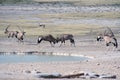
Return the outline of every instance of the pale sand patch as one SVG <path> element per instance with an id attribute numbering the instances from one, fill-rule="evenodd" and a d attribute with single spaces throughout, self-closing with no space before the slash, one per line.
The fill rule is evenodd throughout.
<path id="1" fill-rule="evenodd" d="M 62 74 L 62 75 L 71 73 L 76 72 L 84 71 L 85 72 L 94 72 L 101 75 L 101 74 L 105 74 L 116 75 L 117 77 L 117 79 L 115 80 L 119 80 L 120 78 L 120 64 L 119 66 L 120 59 L 120 55 L 119 48 L 118 46 L 118 51 L 106 51 L 104 44 L 95 44 L 95 42 L 85 42 L 87 41 L 79 42 L 79 40 L 77 45 L 76 43 L 76 47 L 70 47 L 68 44 L 70 43 L 67 43 L 61 47 L 58 46 L 60 45 L 56 45 L 54 48 L 49 45 L 49 43 L 44 43 L 44 42 L 40 44 L 40 46 L 24 44 L 25 45 L 18 46 L 16 47 L 17 44 L 11 45 L 13 46 L 8 48 L 9 49 L 4 49 L 3 51 L 9 50 L 7 51 L 12 51 L 12 49 L 13 48 L 14 48 L 13 50 L 16 50 L 17 52 L 17 49 L 25 51 L 36 50 L 46 52 L 56 52 L 63 53 L 76 54 L 81 55 L 95 57 L 92 59 L 79 62 L 54 62 L 44 63 L 40 62 L 30 63 L 12 63 L 0 64 L 0 75 L 1 73 L 0 79 L 3 80 L 37 80 L 37 79 L 40 80 L 40 79 L 34 77 L 33 75 L 29 74 L 25 74 L 25 71 L 29 70 L 34 72 L 35 70 L 44 73 L 58 73 Z M 2 44 L 2 48 L 8 47 L 9 44 Z M 94 80 L 103 80 L 105 79 L 94 78 L 96 79 Z M 80 80 L 78 79 L 80 78 L 76 78 L 72 80 Z M 86 79 L 84 80 L 88 80 L 90 79 Z M 23 46 L 22 47 L 22 48 L 19 47 Z M 106 78 L 105 80 L 108 80 Z M 62 80 L 64 80 L 63 78 Z M 73 79 L 69 79 L 71 80 Z M 27 49 L 29 50 L 26 50 Z"/>

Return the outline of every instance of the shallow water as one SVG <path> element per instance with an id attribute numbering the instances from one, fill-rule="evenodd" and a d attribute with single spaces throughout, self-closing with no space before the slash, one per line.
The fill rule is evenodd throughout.
<path id="1" fill-rule="evenodd" d="M 50 56 L 46 55 L 0 55 L 0 63 L 15 63 L 28 62 L 50 62 L 63 61 L 82 61 L 88 59 L 84 57 L 80 57 L 66 56 L 54 56 L 48 55 Z"/>

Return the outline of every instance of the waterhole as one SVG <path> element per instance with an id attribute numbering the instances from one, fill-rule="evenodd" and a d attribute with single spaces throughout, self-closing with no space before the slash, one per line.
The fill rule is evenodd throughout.
<path id="1" fill-rule="evenodd" d="M 71 61 L 82 61 L 87 59 L 89 58 L 83 57 L 78 56 L 80 57 L 73 56 L 69 56 L 57 55 L 36 55 L 32 54 L 26 55 L 19 55 L 15 54 L 5 55 L 1 54 L 3 55 L 0 55 L 0 63 L 16 63 L 31 62 L 56 62 Z"/>

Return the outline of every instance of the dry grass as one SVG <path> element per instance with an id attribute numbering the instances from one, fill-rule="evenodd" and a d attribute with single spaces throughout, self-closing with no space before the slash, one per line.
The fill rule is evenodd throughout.
<path id="1" fill-rule="evenodd" d="M 84 24 L 86 23 L 80 24 L 65 24 L 67 23 L 59 24 L 54 24 L 52 20 L 50 19 L 61 19 L 68 20 L 66 19 L 76 20 L 74 19 L 78 20 L 84 18 L 82 19 L 87 18 L 85 19 L 92 18 L 100 18 L 113 19 L 120 18 L 120 13 L 118 12 L 90 12 L 89 14 L 84 12 L 81 12 L 77 13 L 57 13 L 47 14 L 49 13 L 44 14 L 30 15 L 32 17 L 36 17 L 41 19 L 43 20 L 37 20 L 39 21 L 32 19 L 29 20 L 24 18 L 25 17 L 24 15 L 20 15 L 19 19 L 15 20 L 10 18 L 11 19 L 6 18 L 8 19 L 0 19 L 0 35 L 4 35 L 4 30 L 6 26 L 2 26 L 5 24 L 7 25 L 8 24 L 12 24 L 11 29 L 12 30 L 18 30 L 18 28 L 16 28 L 16 25 L 22 26 L 25 32 L 26 30 L 27 34 L 28 35 L 40 35 L 49 34 L 49 33 L 54 35 L 64 33 L 71 33 L 75 35 L 82 35 L 90 32 L 90 28 L 94 29 L 104 27 L 100 25 Z M 33 1 L 42 2 L 48 2 L 61 1 L 68 2 L 79 5 L 83 4 L 86 5 L 90 5 L 88 4 L 92 5 L 92 4 L 96 5 L 100 4 L 98 5 L 105 4 L 119 4 L 120 2 L 120 0 L 35 0 Z M 37 23 L 40 23 L 38 22 L 44 23 L 49 23 L 47 24 L 46 24 L 46 28 L 45 29 L 38 27 Z"/>
<path id="2" fill-rule="evenodd" d="M 120 17 L 120 13 L 118 12 L 96 12 L 92 13 L 88 13 L 90 14 L 86 13 L 62 13 L 52 14 L 54 13 L 50 14 L 41 14 L 36 17 L 45 18 L 56 18 L 69 19 L 74 19 L 87 18 L 109 18 L 107 19 L 111 18 L 114 19 L 115 18 L 119 18 Z"/>
<path id="3" fill-rule="evenodd" d="M 59 25 L 49 24 L 45 27 L 47 28 L 42 28 L 38 27 L 34 26 L 36 27 L 26 26 L 24 23 L 24 26 L 22 26 L 24 30 L 24 31 L 28 32 L 26 34 L 27 36 L 36 35 L 42 35 L 51 34 L 55 36 L 59 35 L 57 34 L 62 34 L 62 33 L 66 34 L 70 33 L 71 35 L 71 33 L 75 35 L 82 35 L 89 34 L 91 29 L 95 30 L 93 31 L 96 32 L 96 29 L 101 27 L 103 26 L 99 26 L 87 24 L 63 24 Z M 1 26 L 0 27 L 0 35 L 4 35 L 4 31 L 5 27 Z M 13 26 L 14 27 L 11 26 L 10 30 L 20 30 L 18 28 Z"/>
<path id="4" fill-rule="evenodd" d="M 3 23 L 7 25 L 8 24 L 12 24 L 11 28 L 9 29 L 12 30 L 18 30 L 18 28 L 16 26 L 18 25 L 22 27 L 23 27 L 24 31 L 28 32 L 27 33 L 27 35 L 37 35 L 52 34 L 56 36 L 57 34 L 66 33 L 71 33 L 75 35 L 83 35 L 89 33 L 91 28 L 96 32 L 96 30 L 94 29 L 104 27 L 101 25 L 85 24 L 86 23 L 80 24 L 71 24 L 67 23 L 66 25 L 66 23 L 58 24 L 54 24 L 51 19 L 60 18 L 65 20 L 69 19 L 73 20 L 78 19 L 78 20 L 82 18 L 84 19 L 85 18 L 109 18 L 107 19 L 112 18 L 112 19 L 115 18 L 119 18 L 120 14 L 120 13 L 110 12 L 106 12 L 100 13 L 101 12 L 97 13 L 88 13 L 90 14 L 86 13 L 69 13 L 53 14 L 46 14 L 32 15 L 39 18 L 44 18 L 40 21 L 37 21 L 33 19 L 32 21 L 32 19 L 28 20 L 23 18 L 21 19 L 16 20 L 12 19 L 13 20 L 9 19 L 1 19 L 0 22 L 2 25 Z M 37 26 L 39 25 L 35 23 L 40 23 L 38 22 L 47 23 L 49 24 L 46 24 L 46 28 L 44 29 Z M 0 28 L 0 35 L 4 35 L 4 30 L 6 26 L 1 25 Z M 24 15 L 23 16 L 24 18 Z"/>
<path id="5" fill-rule="evenodd" d="M 64 2 L 71 3 L 75 5 L 111 5 L 120 4 L 120 0 L 34 0 L 32 1 L 41 2 Z"/>

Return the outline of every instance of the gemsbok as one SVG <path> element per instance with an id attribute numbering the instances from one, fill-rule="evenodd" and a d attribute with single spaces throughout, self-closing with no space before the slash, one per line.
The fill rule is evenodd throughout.
<path id="1" fill-rule="evenodd" d="M 18 33 L 14 36 L 19 40 L 17 41 L 23 42 L 24 37 L 26 32 L 23 31 L 25 30 L 22 30 L 18 25 L 18 27 L 20 30 L 20 32 L 16 32 Z"/>
<path id="2" fill-rule="evenodd" d="M 116 49 L 118 47 L 118 43 L 117 40 L 114 35 L 112 31 L 109 27 L 107 27 L 108 31 L 107 33 L 106 29 L 103 35 L 99 35 L 97 38 L 97 41 L 101 41 L 103 39 L 105 42 L 106 46 L 110 46 L 110 44 L 114 44 L 113 45 Z"/>
<path id="3" fill-rule="evenodd" d="M 42 42 L 41 41 L 45 40 L 43 41 L 49 41 L 52 47 L 54 47 L 53 43 L 54 45 L 56 43 L 56 39 L 50 34 L 47 35 L 40 35 L 38 38 L 37 42 L 38 44 Z"/>
<path id="4" fill-rule="evenodd" d="M 65 46 L 65 40 L 70 40 L 71 45 L 72 47 L 72 43 L 75 47 L 75 42 L 72 34 L 59 34 L 61 35 L 57 36 L 56 41 L 57 39 L 57 43 L 60 42 L 62 43 L 60 45 L 61 47 L 63 42 Z"/>
<path id="5" fill-rule="evenodd" d="M 8 34 L 8 38 L 10 38 L 11 36 L 11 38 L 15 37 L 18 32 L 19 31 L 10 31 L 7 29 L 11 26 L 9 25 L 8 24 L 7 28 L 6 28 L 4 33 L 7 34 Z"/>
<path id="6" fill-rule="evenodd" d="M 39 24 L 39 27 L 45 28 L 45 24 Z"/>

